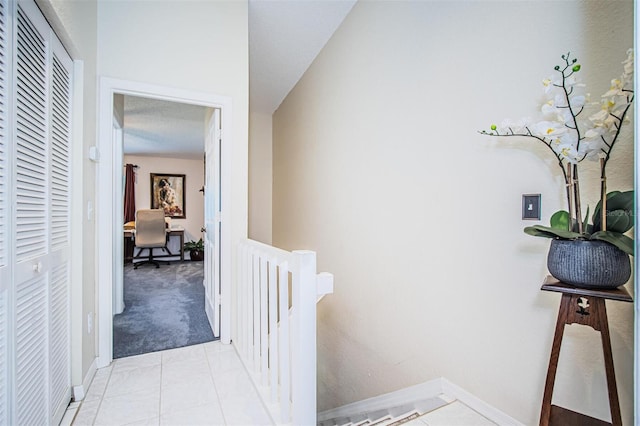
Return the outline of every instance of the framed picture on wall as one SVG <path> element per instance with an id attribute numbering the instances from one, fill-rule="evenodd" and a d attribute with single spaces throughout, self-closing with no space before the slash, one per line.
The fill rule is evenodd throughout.
<path id="1" fill-rule="evenodd" d="M 150 197 L 152 209 L 164 209 L 165 216 L 173 218 L 186 218 L 185 199 L 185 174 L 168 174 L 150 173 L 151 185 L 151 192 Z"/>

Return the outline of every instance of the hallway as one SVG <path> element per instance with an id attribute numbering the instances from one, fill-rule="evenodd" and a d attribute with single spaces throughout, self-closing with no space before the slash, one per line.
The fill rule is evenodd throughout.
<path id="1" fill-rule="evenodd" d="M 60 426 L 79 426 L 104 425 L 113 426 L 136 425 L 174 426 L 183 425 L 229 425 L 248 426 L 271 425 L 270 420 L 233 346 L 214 341 L 192 346 L 151 353 L 114 360 L 111 366 L 98 370 L 82 404 L 72 403 Z M 459 401 L 444 395 L 439 395 L 448 402 L 444 406 L 404 424 L 415 426 L 487 426 L 495 424 Z"/>
<path id="2" fill-rule="evenodd" d="M 241 425 L 266 425 L 271 423 L 246 372 L 233 347 L 215 341 L 198 345 L 118 359 L 108 367 L 98 370 L 84 400 L 71 424 L 75 426 L 96 425 Z M 68 424 L 66 416 L 61 424 Z"/>

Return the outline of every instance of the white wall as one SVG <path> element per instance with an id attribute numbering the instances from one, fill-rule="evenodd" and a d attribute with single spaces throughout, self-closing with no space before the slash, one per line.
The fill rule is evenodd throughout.
<path id="1" fill-rule="evenodd" d="M 582 63 L 581 75 L 595 98 L 608 89 L 609 80 L 620 75 L 626 50 L 633 45 L 633 2 L 445 1 L 378 2 L 360 1 L 273 117 L 273 244 L 286 249 L 310 249 L 318 252 L 318 269 L 335 273 L 335 293 L 319 303 L 319 410 L 326 409 L 443 376 L 525 424 L 537 424 L 560 294 L 539 291 L 545 274 L 549 240 L 527 236 L 521 230 L 532 223 L 521 221 L 521 194 L 542 193 L 543 224 L 564 203 L 561 175 L 544 148 L 527 141 L 497 140 L 476 133 L 503 119 L 535 115 L 543 78 L 551 75 L 562 54 L 571 51 Z M 566 329 L 553 403 L 605 419 L 610 418 L 599 334 L 576 324 Z M 617 378 L 624 424 L 633 423 L 633 305 L 610 301 L 608 309 Z M 633 188 L 632 130 L 629 126 L 610 166 L 609 189 Z M 582 187 L 592 201 L 597 197 L 598 183 L 583 178 Z"/>
<path id="2" fill-rule="evenodd" d="M 271 245 L 272 221 L 272 115 L 268 113 L 256 112 L 251 112 L 249 116 L 249 223 L 248 234 L 250 238 Z"/>
<path id="3" fill-rule="evenodd" d="M 233 289 L 231 274 L 235 267 L 235 246 L 238 240 L 247 236 L 248 198 L 248 18 L 246 1 L 187 2 L 172 0 L 160 2 L 98 2 L 98 75 L 133 82 L 142 82 L 155 86 L 186 91 L 195 91 L 208 97 L 223 96 L 230 100 L 223 111 L 224 139 L 229 146 L 223 148 L 223 152 L 230 152 L 230 160 L 224 160 L 223 175 L 229 175 L 230 188 L 229 201 L 225 200 L 223 220 L 229 225 L 230 232 L 223 236 L 222 246 L 228 247 L 230 267 L 223 271 L 223 285 Z M 230 303 L 223 303 L 222 317 L 229 315 Z M 229 291 L 224 292 L 223 297 L 233 296 Z"/>
<path id="4" fill-rule="evenodd" d="M 204 184 L 204 175 L 203 160 L 142 156 L 124 155 L 124 164 L 128 163 L 137 165 L 135 190 L 136 208 L 150 208 L 150 173 L 185 174 L 185 193 L 186 219 L 172 218 L 172 225 L 179 225 L 185 227 L 185 242 L 202 238 L 200 230 L 204 225 L 204 199 L 203 194 L 200 190 Z M 188 252 L 184 255 L 189 258 Z"/>
<path id="5" fill-rule="evenodd" d="M 74 267 L 80 265 L 72 297 L 74 301 L 73 383 L 79 384 L 87 373 L 97 354 L 95 331 L 89 332 L 87 328 L 87 317 L 92 315 L 95 325 L 96 301 L 96 241 L 95 214 L 88 214 L 88 204 L 96 209 L 96 167 L 88 158 L 89 147 L 96 145 L 96 116 L 98 77 L 102 76 L 209 93 L 231 97 L 233 104 L 233 129 L 227 129 L 234 144 L 231 168 L 233 192 L 231 203 L 232 241 L 245 236 L 247 231 L 248 38 L 246 1 L 187 2 L 177 1 L 150 2 L 38 0 L 45 12 L 62 26 L 62 39 L 67 41 L 73 58 L 83 60 L 83 94 L 76 104 L 80 106 L 79 114 L 74 117 L 78 129 L 76 162 L 73 191 L 78 201 L 74 206 L 74 216 L 81 225 L 81 243 L 74 243 L 74 249 L 83 254 Z"/>

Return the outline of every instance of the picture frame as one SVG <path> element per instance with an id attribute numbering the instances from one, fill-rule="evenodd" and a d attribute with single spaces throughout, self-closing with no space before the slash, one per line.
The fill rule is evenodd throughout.
<path id="1" fill-rule="evenodd" d="M 186 175 L 182 174 L 150 173 L 150 197 L 152 209 L 164 209 L 166 217 L 186 219 L 185 195 Z"/>

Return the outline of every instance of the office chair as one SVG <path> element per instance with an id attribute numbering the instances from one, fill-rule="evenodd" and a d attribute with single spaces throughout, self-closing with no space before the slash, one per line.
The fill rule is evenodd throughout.
<path id="1" fill-rule="evenodd" d="M 167 238 L 166 231 L 166 223 L 163 209 L 142 209 L 136 211 L 135 224 L 136 224 L 134 246 L 140 248 L 139 255 L 145 248 L 149 250 L 149 259 L 141 262 L 134 263 L 134 269 L 141 265 L 150 263 L 156 265 L 156 268 L 159 268 L 159 262 L 153 259 L 153 248 L 159 248 L 166 249 Z"/>

